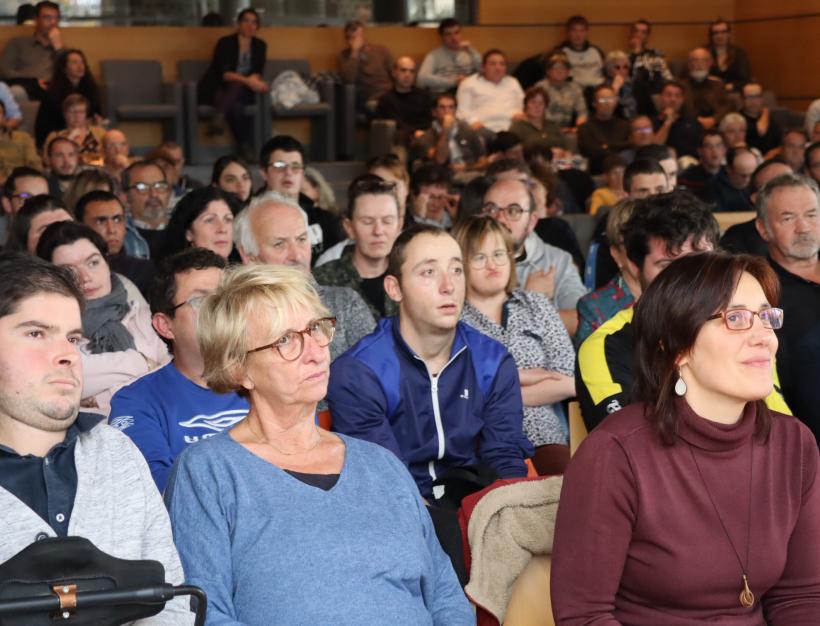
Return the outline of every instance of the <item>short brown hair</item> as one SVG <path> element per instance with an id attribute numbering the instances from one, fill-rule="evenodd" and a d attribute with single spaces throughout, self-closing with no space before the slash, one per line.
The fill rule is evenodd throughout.
<path id="1" fill-rule="evenodd" d="M 679 416 L 676 411 L 674 386 L 678 377 L 677 358 L 691 350 L 701 329 L 709 317 L 722 310 L 729 304 L 742 274 L 747 272 L 759 282 L 769 303 L 775 307 L 779 300 L 779 284 L 777 276 L 764 258 L 747 255 L 732 255 L 722 252 L 703 252 L 682 256 L 675 260 L 656 277 L 643 293 L 635 309 L 634 330 L 635 335 L 633 400 L 645 403 L 646 416 L 656 427 L 662 442 L 666 445 L 673 445 L 677 439 Z M 763 400 L 757 400 L 756 435 L 764 441 L 770 431 L 771 416 Z"/>
<path id="2" fill-rule="evenodd" d="M 507 294 L 511 294 L 517 285 L 514 242 L 509 231 L 496 220 L 489 216 L 473 215 L 457 223 L 451 234 L 456 240 L 460 246 L 465 263 L 464 264 L 465 272 L 468 280 L 471 270 L 468 260 L 486 239 L 494 234 L 500 236 L 506 248 L 509 260 L 510 274 L 508 282 L 505 288 Z"/>
<path id="3" fill-rule="evenodd" d="M 441 227 L 429 224 L 416 224 L 401 232 L 394 243 L 388 258 L 388 265 L 386 274 L 395 277 L 401 283 L 401 268 L 406 258 L 405 249 L 415 238 L 421 235 L 428 234 L 435 236 L 445 236 L 450 237 L 449 233 Z"/>

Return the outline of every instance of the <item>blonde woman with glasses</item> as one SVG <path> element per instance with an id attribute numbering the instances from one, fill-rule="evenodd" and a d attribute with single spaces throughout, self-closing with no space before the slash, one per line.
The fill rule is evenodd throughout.
<path id="1" fill-rule="evenodd" d="M 187 448 L 179 457 L 166 492 L 175 539 L 190 583 L 202 586 L 209 598 L 208 622 L 266 626 L 303 624 L 367 625 L 400 624 L 455 626 L 475 624 L 475 616 L 437 539 L 428 514 L 412 478 L 399 459 L 384 447 L 325 431 L 315 424 L 316 405 L 326 394 L 335 320 L 322 304 L 309 277 L 296 268 L 256 264 L 227 271 L 215 293 L 202 302 L 197 327 L 206 383 L 216 392 L 235 391 L 250 400 L 248 418 L 231 429 Z"/>

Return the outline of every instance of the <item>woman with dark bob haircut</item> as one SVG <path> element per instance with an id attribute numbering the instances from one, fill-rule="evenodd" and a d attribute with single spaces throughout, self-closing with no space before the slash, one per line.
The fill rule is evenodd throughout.
<path id="1" fill-rule="evenodd" d="M 190 246 L 208 249 L 227 260 L 233 250 L 233 235 L 232 230 L 234 217 L 239 210 L 239 203 L 234 195 L 212 186 L 206 186 L 191 191 L 181 198 L 175 207 L 166 230 L 165 248 L 161 256 L 165 258 Z"/>
<path id="2" fill-rule="evenodd" d="M 703 623 L 718 623 L 736 626 L 806 626 L 820 624 L 820 487 L 817 443 L 808 428 L 796 418 L 768 410 L 763 401 L 773 389 L 776 330 L 783 326 L 783 311 L 777 307 L 780 286 L 773 270 L 763 258 L 707 252 L 680 257 L 663 270 L 642 295 L 635 312 L 636 362 L 633 395 L 637 402 L 608 417 L 584 441 L 566 471 L 556 525 L 550 589 L 557 625 L 603 624 L 685 626 Z"/>

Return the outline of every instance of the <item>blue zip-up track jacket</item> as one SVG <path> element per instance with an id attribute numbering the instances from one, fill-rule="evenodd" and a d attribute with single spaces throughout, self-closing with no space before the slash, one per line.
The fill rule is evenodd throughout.
<path id="1" fill-rule="evenodd" d="M 437 376 L 431 376 L 421 358 L 414 354 L 400 335 L 398 317 L 382 319 L 376 330 L 334 361 L 331 368 L 328 396 L 334 431 L 377 443 L 394 452 L 409 468 L 423 496 L 430 497 L 433 493 L 432 482 L 452 468 L 482 463 L 491 467 L 503 478 L 520 477 L 527 474 L 525 459 L 533 454 L 533 449 L 523 432 L 522 400 L 517 370 L 513 359 L 502 344 L 461 322 L 457 326 L 450 359 Z"/>

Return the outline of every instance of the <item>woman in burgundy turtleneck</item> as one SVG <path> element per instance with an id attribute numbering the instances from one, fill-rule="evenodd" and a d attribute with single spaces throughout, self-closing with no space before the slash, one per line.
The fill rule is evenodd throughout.
<path id="1" fill-rule="evenodd" d="M 776 308 L 779 282 L 764 259 L 711 252 L 681 257 L 666 268 L 644 292 L 635 314 L 636 358 L 634 396 L 640 401 L 608 417 L 585 441 L 566 471 L 557 520 L 550 587 L 557 625 L 694 626 L 706 622 L 732 626 L 817 626 L 820 622 L 820 487 L 817 443 L 809 430 L 794 417 L 770 412 L 762 401 L 771 391 L 777 340 L 773 331 L 783 323 L 782 312 Z"/>

